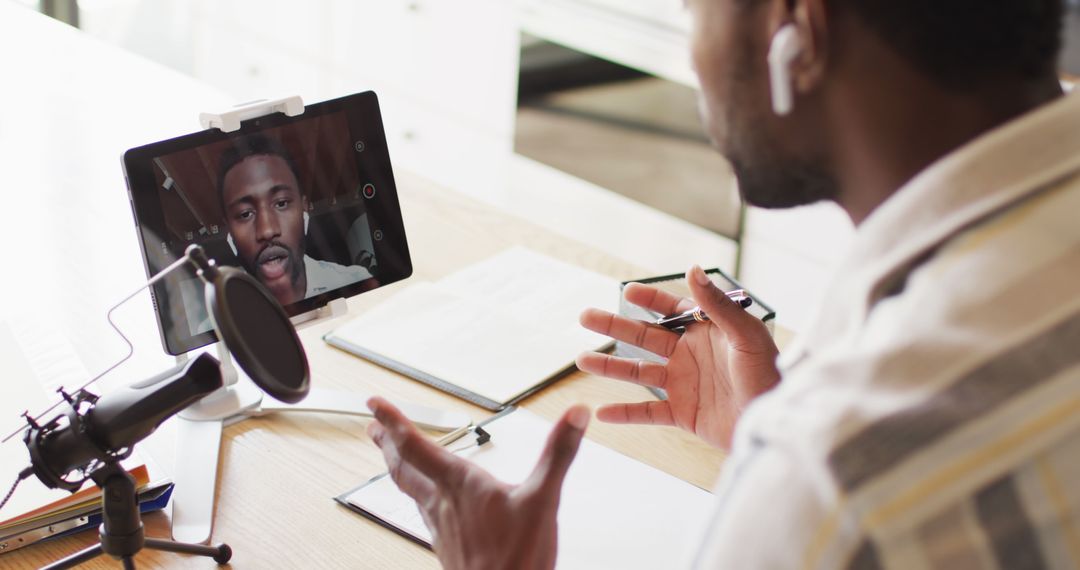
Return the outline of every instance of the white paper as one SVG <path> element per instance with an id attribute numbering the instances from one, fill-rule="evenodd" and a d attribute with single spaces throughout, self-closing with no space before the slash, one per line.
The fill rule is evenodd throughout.
<path id="1" fill-rule="evenodd" d="M 70 387 L 82 385 L 89 377 L 76 352 L 64 336 L 42 325 L 29 321 L 0 321 L 0 378 L 3 382 L 3 396 L 0 400 L 0 439 L 27 425 L 19 417 L 25 410 L 36 416 L 60 398 L 53 390 L 61 385 Z M 52 502 L 68 498 L 72 493 L 58 489 L 49 489 L 34 475 L 21 482 L 9 501 L 0 512 L 0 522 L 4 522 Z M 29 453 L 20 433 L 0 446 L 0 496 L 7 492 L 19 472 L 30 464 Z M 147 458 L 136 452 L 120 464 L 128 470 L 140 465 L 146 465 L 151 482 L 157 480 L 164 474 Z M 44 416 L 46 421 L 62 413 L 61 407 Z M 88 481 L 82 488 L 93 487 L 93 483 Z"/>
<path id="2" fill-rule="evenodd" d="M 710 493 L 672 476 L 586 439 L 582 444 L 564 483 L 558 516 L 558 568 L 665 568 L 682 551 L 686 535 L 697 536 L 691 530 L 705 518 L 712 503 Z M 504 482 L 521 483 L 533 469 L 552 427 L 551 423 L 523 409 L 518 409 L 484 427 L 492 436 L 488 444 L 460 452 Z M 348 502 L 429 543 L 431 538 L 414 501 L 399 491 L 389 477 L 384 477 L 358 490 L 347 498 Z"/>
<path id="3" fill-rule="evenodd" d="M 506 402 L 569 367 L 579 353 L 604 347 L 610 339 L 582 328 L 577 317 L 586 307 L 599 307 L 616 313 L 619 295 L 618 281 L 517 246 L 433 283 L 417 283 L 334 331 L 332 336 L 354 346 L 361 347 L 495 401 Z"/>
<path id="4" fill-rule="evenodd" d="M 3 431 L 1 439 L 26 423 L 19 420 L 19 415 L 28 410 L 33 414 L 40 413 L 51 402 L 8 323 L 0 320 L 0 375 L 3 379 L 4 395 L 0 400 L 0 425 Z M 0 521 L 5 521 L 44 504 L 66 497 L 71 494 L 64 491 L 49 489 L 32 477 L 22 482 L 0 514 Z M 21 470 L 30 465 L 29 454 L 20 434 L 0 446 L 0 498 L 7 492 Z"/>

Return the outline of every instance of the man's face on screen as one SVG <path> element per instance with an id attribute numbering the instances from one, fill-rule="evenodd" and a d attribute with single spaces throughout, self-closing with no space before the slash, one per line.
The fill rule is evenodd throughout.
<path id="1" fill-rule="evenodd" d="M 284 159 L 274 155 L 254 155 L 246 158 L 230 169 L 224 176 L 222 189 L 226 220 L 242 264 L 268 288 L 283 306 L 305 298 L 306 276 L 304 269 L 303 220 L 304 202 L 297 179 Z"/>

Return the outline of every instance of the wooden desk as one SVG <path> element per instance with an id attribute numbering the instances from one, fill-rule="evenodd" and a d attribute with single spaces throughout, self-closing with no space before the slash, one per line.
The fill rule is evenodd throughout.
<path id="1" fill-rule="evenodd" d="M 0 153 L 12 159 L 5 163 L 4 203 L 24 206 L 23 214 L 0 224 L 0 240 L 7 245 L 5 264 L 19 272 L 0 281 L 0 319 L 9 321 L 33 317 L 48 324 L 49 340 L 69 342 L 90 372 L 99 371 L 122 354 L 122 344 L 104 322 L 105 309 L 136 287 L 144 278 L 117 157 L 128 148 L 195 129 L 196 111 L 224 107 L 229 99 L 204 85 L 91 40 L 10 3 L 0 2 L 0 44 L 14 57 L 5 71 L 6 89 L 0 92 Z M 381 456 L 365 435 L 366 420 L 322 414 L 298 414 L 247 420 L 224 430 L 213 541 L 226 541 L 234 548 L 233 568 L 408 568 L 437 566 L 432 553 L 337 505 L 331 498 L 384 469 Z M 400 171 L 397 176 L 417 279 L 433 279 L 513 245 L 521 244 L 618 278 L 635 278 L 650 274 L 589 246 L 573 241 Z M 434 406 L 461 409 L 479 420 L 488 412 L 325 345 L 319 337 L 338 322 L 330 322 L 300 331 L 311 361 L 314 386 L 381 394 Z M 593 422 L 588 437 L 698 485 L 711 486 L 722 455 L 675 429 L 609 426 Z M 524 402 L 524 407 L 552 419 L 574 401 L 590 404 L 650 398 L 645 389 L 575 373 Z M 135 345 L 135 357 L 110 377 L 110 382 L 131 382 L 161 371 L 172 362 L 162 354 L 148 300 L 138 298 L 117 314 Z M 0 567 L 32 569 L 97 542 L 96 532 L 85 533 L 0 555 Z M 144 550 L 136 559 L 139 568 L 214 568 L 209 559 Z M 168 470 L 171 462 L 171 427 L 168 422 L 141 446 Z M 400 288 L 401 283 L 351 299 L 350 313 L 360 313 Z M 161 513 L 146 516 L 148 536 L 169 537 L 168 515 Z M 118 568 L 116 561 L 99 558 L 85 567 Z M 4 465 L 0 477 L 10 477 L 19 466 Z M 27 283 L 33 283 L 34 298 L 27 298 Z M 597 225 L 619 222 L 598 217 Z M 0 420 L 5 433 L 13 422 Z"/>
<path id="2" fill-rule="evenodd" d="M 288 414 L 244 421 L 225 430 L 213 540 L 227 542 L 234 548 L 234 568 L 391 567 L 437 567 L 432 553 L 337 505 L 330 498 L 385 468 L 381 456 L 365 435 L 366 420 L 322 414 Z M 641 272 L 579 243 L 574 243 L 409 174 L 398 174 L 400 193 L 416 270 L 415 279 L 434 279 L 512 245 L 521 244 L 621 279 L 641 276 Z M 339 322 L 328 322 L 300 331 L 311 362 L 314 385 L 382 394 L 434 406 L 459 409 L 479 420 L 488 412 L 327 346 L 319 337 Z M 722 456 L 691 436 L 676 429 L 605 425 L 594 421 L 587 437 L 707 489 L 715 479 Z M 553 420 L 572 402 L 599 403 L 649 399 L 647 390 L 577 372 L 527 400 L 522 406 Z M 35 546 L 0 557 L 5 567 L 30 568 L 94 543 L 95 533 L 83 534 Z M 141 568 L 215 567 L 208 559 L 143 550 L 137 560 Z M 350 314 L 362 312 L 402 286 L 398 284 L 351 299 Z M 168 536 L 168 520 L 164 514 L 146 516 L 148 535 Z M 101 558 L 87 567 L 116 568 L 116 562 Z"/>

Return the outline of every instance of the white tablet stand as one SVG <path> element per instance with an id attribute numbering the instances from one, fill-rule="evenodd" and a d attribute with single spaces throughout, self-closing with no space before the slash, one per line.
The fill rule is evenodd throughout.
<path id="1" fill-rule="evenodd" d="M 172 536 L 179 541 L 193 543 L 207 543 L 211 534 L 219 452 L 223 426 L 251 417 L 286 411 L 325 412 L 370 417 L 366 406 L 367 394 L 313 388 L 302 402 L 291 405 L 263 398 L 263 393 L 240 371 L 233 365 L 228 349 L 220 341 L 217 346 L 224 386 L 179 414 L 174 482 L 172 521 Z M 288 116 L 303 114 L 304 106 L 299 95 L 282 99 L 257 101 L 240 105 L 220 114 L 202 113 L 199 118 L 204 129 L 218 128 L 224 132 L 239 130 L 241 121 L 280 112 Z M 469 424 L 471 419 L 464 413 L 438 410 L 404 402 L 395 402 L 405 415 L 420 426 L 441 431 L 450 431 Z M 345 299 L 337 299 L 321 309 L 293 317 L 294 324 L 307 326 L 317 321 L 344 315 L 346 311 Z"/>

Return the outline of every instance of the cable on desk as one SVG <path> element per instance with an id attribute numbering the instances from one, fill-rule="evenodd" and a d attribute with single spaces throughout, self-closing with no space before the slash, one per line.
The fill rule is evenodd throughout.
<path id="1" fill-rule="evenodd" d="M 19 484 L 33 473 L 33 467 L 28 467 L 20 472 L 16 480 L 8 492 L 0 503 L 0 509 L 1 511 L 13 495 Z"/>

